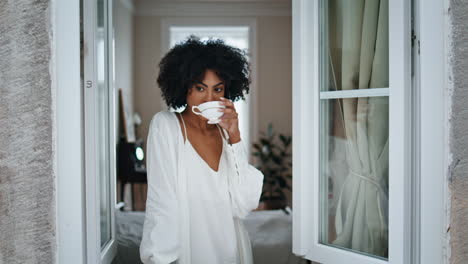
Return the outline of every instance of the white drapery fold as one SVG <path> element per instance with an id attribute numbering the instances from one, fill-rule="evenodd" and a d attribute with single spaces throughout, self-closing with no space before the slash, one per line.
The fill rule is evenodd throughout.
<path id="1" fill-rule="evenodd" d="M 345 158 L 348 170 L 347 176 L 342 184 L 336 211 L 335 226 L 337 237 L 331 244 L 375 255 L 385 257 L 388 253 L 388 110 L 388 97 L 363 97 L 336 100 L 341 104 L 334 118 L 340 118 L 345 134 Z M 337 19 L 335 23 L 331 23 L 330 34 L 335 34 L 331 39 L 331 62 L 335 65 L 331 68 L 338 70 L 332 74 L 337 77 L 337 89 L 343 90 L 377 88 L 384 88 L 389 86 L 388 69 L 388 0 L 336 0 L 334 4 Z"/>

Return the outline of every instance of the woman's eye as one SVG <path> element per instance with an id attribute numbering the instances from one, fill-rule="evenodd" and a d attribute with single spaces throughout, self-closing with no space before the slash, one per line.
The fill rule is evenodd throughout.
<path id="1" fill-rule="evenodd" d="M 204 87 L 196 86 L 196 89 L 199 91 L 203 91 L 205 88 Z M 224 88 L 215 88 L 216 93 L 217 92 L 219 92 L 223 91 Z"/>

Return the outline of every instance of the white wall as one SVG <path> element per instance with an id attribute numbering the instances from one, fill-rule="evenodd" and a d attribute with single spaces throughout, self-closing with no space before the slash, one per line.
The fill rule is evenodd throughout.
<path id="1" fill-rule="evenodd" d="M 154 114 L 162 110 L 160 90 L 157 85 L 156 80 L 158 72 L 158 64 L 161 57 L 160 50 L 160 18 L 149 16 L 135 16 L 134 33 L 134 75 L 135 95 L 134 100 L 135 110 L 141 115 L 142 121 L 142 125 L 137 129 L 136 133 L 137 137 L 146 138 L 148 131 L 149 122 Z"/>
<path id="2" fill-rule="evenodd" d="M 114 17 L 115 55 L 115 84 L 117 89 L 122 88 L 124 97 L 129 104 L 129 109 L 134 110 L 133 102 L 134 94 L 133 71 L 133 40 L 134 36 L 133 31 L 133 7 L 124 0 L 114 1 Z M 116 93 L 116 104 L 118 101 L 118 93 Z M 116 140 L 118 140 L 117 136 Z"/>

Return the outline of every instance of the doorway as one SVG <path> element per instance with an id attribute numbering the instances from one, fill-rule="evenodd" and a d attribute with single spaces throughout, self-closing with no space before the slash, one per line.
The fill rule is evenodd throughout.
<path id="1" fill-rule="evenodd" d="M 139 262 L 138 241 L 143 223 L 147 189 L 145 181 L 146 140 L 149 122 L 154 114 L 160 111 L 169 110 L 162 100 L 155 79 L 157 75 L 157 63 L 173 44 L 188 34 L 197 34 L 202 38 L 222 38 L 231 45 L 248 50 L 249 59 L 253 64 L 251 89 L 246 102 L 235 102 L 241 116 L 241 133 L 248 147 L 250 164 L 261 166 L 261 160 L 254 155 L 255 149 L 254 145 L 274 134 L 280 144 L 279 134 L 290 136 L 292 124 L 291 51 L 291 26 L 290 5 L 275 3 L 268 6 L 257 4 L 253 5 L 222 1 L 209 3 L 176 3 L 167 4 L 118 0 L 100 0 L 95 4 L 90 1 L 84 1 L 84 43 L 93 43 L 84 54 L 84 78 L 86 87 L 85 94 L 85 106 L 87 174 L 87 195 L 88 207 L 95 213 L 88 216 L 87 223 L 96 231 L 107 235 L 88 236 L 88 251 L 96 253 L 93 261 L 100 258 L 102 263 L 135 263 Z M 298 258 L 292 254 L 291 228 L 291 190 L 284 186 L 283 194 L 288 199 L 283 210 L 265 210 L 260 207 L 246 223 L 250 226 L 250 232 L 259 234 L 253 241 L 258 249 L 254 253 L 254 257 L 268 261 L 274 259 L 293 260 Z M 118 173 L 130 168 L 133 170 L 133 180 L 128 177 L 123 182 Z M 278 243 L 275 248 L 261 250 L 263 245 L 271 244 L 275 239 Z M 279 235 L 266 238 L 261 235 L 262 227 L 269 229 L 262 231 Z M 122 168 L 125 159 L 130 160 L 126 169 Z M 284 178 L 290 188 L 292 179 Z M 123 148 L 127 153 L 121 156 Z"/>

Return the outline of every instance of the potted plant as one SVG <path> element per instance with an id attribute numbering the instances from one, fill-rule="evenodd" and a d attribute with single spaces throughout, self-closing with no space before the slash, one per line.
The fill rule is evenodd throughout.
<path id="1" fill-rule="evenodd" d="M 273 130 L 273 124 L 270 122 L 267 127 L 266 133 L 260 132 L 261 136 L 258 142 L 253 144 L 254 150 L 253 155 L 258 158 L 258 165 L 256 166 L 264 175 L 264 182 L 260 202 L 263 202 L 264 208 L 268 210 L 279 209 L 284 209 L 287 205 L 287 198 L 284 192 L 285 189 L 292 190 L 286 179 L 292 179 L 291 171 L 292 165 L 291 159 L 290 146 L 292 141 L 291 136 L 286 136 L 280 133 L 277 137 Z"/>

